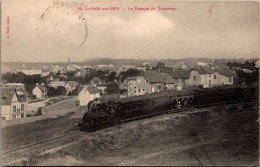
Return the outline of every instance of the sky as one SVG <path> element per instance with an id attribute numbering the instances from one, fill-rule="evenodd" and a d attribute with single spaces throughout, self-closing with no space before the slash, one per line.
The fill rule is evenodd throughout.
<path id="1" fill-rule="evenodd" d="M 35 0 L 3 0 L 1 8 L 2 13 L 1 28 L 1 62 L 66 62 L 69 56 L 71 61 L 82 61 L 93 58 L 121 58 L 126 59 L 130 58 L 139 59 L 176 59 L 192 57 L 197 58 L 203 57 L 216 58 L 259 58 L 260 53 L 259 14 L 259 2 L 225 1 L 214 2 L 206 1 L 199 2 L 185 1 L 144 1 L 111 1 L 65 1 Z M 90 9 L 94 7 L 106 8 L 115 7 L 119 7 L 119 10 L 86 10 L 86 6 Z M 169 8 L 175 8 L 175 10 L 158 10 L 158 7 Z M 135 10 L 135 7 L 140 8 L 148 8 L 149 10 Z M 82 11 L 77 8 L 82 6 Z M 156 10 L 151 10 L 152 6 Z M 9 28 L 9 35 L 7 32 Z"/>

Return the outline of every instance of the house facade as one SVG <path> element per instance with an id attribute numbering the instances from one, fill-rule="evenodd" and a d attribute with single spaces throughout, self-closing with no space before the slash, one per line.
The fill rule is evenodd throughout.
<path id="1" fill-rule="evenodd" d="M 127 88 L 128 96 L 136 96 L 146 94 L 150 94 L 155 92 L 159 92 L 166 89 L 174 89 L 174 85 L 175 81 L 173 79 L 170 75 L 165 73 L 161 73 L 157 71 L 147 71 L 142 74 L 142 75 L 135 77 L 135 79 L 128 80 L 127 84 Z"/>
<path id="2" fill-rule="evenodd" d="M 5 87 L 3 88 L 1 88 L 1 119 L 4 120 L 8 120 L 24 118 L 26 117 L 26 110 L 28 102 L 26 97 L 24 93 L 20 92 L 18 92 L 15 88 L 9 87 L 10 88 Z"/>
<path id="3" fill-rule="evenodd" d="M 199 66 L 191 68 L 190 73 L 189 79 L 188 81 L 188 85 L 204 86 L 202 87 L 204 88 L 212 87 L 214 85 L 213 80 L 214 79 L 213 76 L 214 72 L 211 68 L 204 66 Z"/>
<path id="4" fill-rule="evenodd" d="M 234 78 L 236 75 L 235 73 L 227 68 L 216 68 L 214 71 L 214 84 L 217 85 L 233 85 L 233 82 Z"/>
<path id="5" fill-rule="evenodd" d="M 48 85 L 51 87 L 57 88 L 59 86 L 65 86 L 66 83 L 63 81 L 51 81 Z"/>
<path id="6" fill-rule="evenodd" d="M 36 87 L 32 90 L 32 94 L 36 95 L 37 99 L 46 99 L 47 97 L 47 89 L 44 84 L 45 83 L 40 84 L 36 83 Z"/>
<path id="7" fill-rule="evenodd" d="M 93 100 L 93 99 L 101 97 L 100 96 L 100 90 L 98 90 L 95 86 L 89 85 L 81 85 L 78 92 L 78 97 L 80 104 L 80 106 L 84 106 L 88 105 L 89 101 Z"/>
<path id="8" fill-rule="evenodd" d="M 67 94 L 70 92 L 71 92 L 76 89 L 77 86 L 79 85 L 78 82 L 74 81 L 67 81 L 64 86 L 66 88 Z"/>

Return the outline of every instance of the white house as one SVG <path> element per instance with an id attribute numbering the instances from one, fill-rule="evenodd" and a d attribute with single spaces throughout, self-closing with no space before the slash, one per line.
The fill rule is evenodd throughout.
<path id="1" fill-rule="evenodd" d="M 45 83 L 40 84 L 36 83 L 36 87 L 32 90 L 32 94 L 37 95 L 35 96 L 39 99 L 45 99 L 47 96 L 47 89 L 44 84 Z"/>
<path id="2" fill-rule="evenodd" d="M 93 99 L 101 97 L 100 96 L 100 90 L 98 90 L 95 86 L 89 85 L 81 85 L 78 92 L 78 97 L 80 104 L 80 106 L 83 106 L 88 105 L 89 101 L 93 100 Z"/>
<path id="3" fill-rule="evenodd" d="M 22 92 L 17 90 L 16 88 L 10 87 L 2 87 L 1 90 L 1 118 L 2 120 L 6 120 L 17 119 L 26 117 L 26 108 L 28 104 L 28 102 L 25 93 Z"/>
<path id="4" fill-rule="evenodd" d="M 59 86 L 65 86 L 66 83 L 63 81 L 51 81 L 48 85 L 51 87 L 57 88 Z"/>

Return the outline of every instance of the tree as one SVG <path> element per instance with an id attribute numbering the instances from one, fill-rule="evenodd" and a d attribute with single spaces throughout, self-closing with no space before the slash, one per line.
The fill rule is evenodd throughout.
<path id="1" fill-rule="evenodd" d="M 125 72 L 126 71 L 121 72 L 120 74 L 122 78 L 122 82 L 123 81 L 128 77 L 134 77 L 140 74 L 142 72 L 136 69 L 131 68 L 129 69 Z"/>
<path id="2" fill-rule="evenodd" d="M 63 86 L 58 86 L 56 90 L 57 91 L 57 95 L 66 95 L 67 91 L 65 87 Z"/>
<path id="3" fill-rule="evenodd" d="M 119 85 L 118 84 L 114 82 L 110 82 L 107 86 L 107 89 L 106 87 L 105 92 L 108 94 L 112 94 L 119 93 L 120 92 L 119 87 Z"/>
<path id="4" fill-rule="evenodd" d="M 156 64 L 156 68 L 160 69 L 165 67 L 165 63 L 161 62 L 159 62 Z"/>
<path id="5" fill-rule="evenodd" d="M 113 73 L 112 71 L 108 77 L 108 80 L 113 82 L 116 78 L 116 74 L 117 74 L 114 70 Z"/>
<path id="6" fill-rule="evenodd" d="M 57 94 L 57 92 L 55 88 L 53 87 L 47 87 L 47 96 L 50 97 L 58 95 Z"/>

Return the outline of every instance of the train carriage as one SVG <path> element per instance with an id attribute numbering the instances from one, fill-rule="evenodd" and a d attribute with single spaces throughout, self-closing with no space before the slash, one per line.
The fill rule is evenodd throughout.
<path id="1" fill-rule="evenodd" d="M 93 131 L 106 126 L 116 125 L 118 123 L 137 118 L 142 117 L 165 113 L 173 109 L 182 108 L 193 106 L 198 107 L 209 106 L 213 104 L 226 103 L 242 101 L 248 101 L 254 99 L 258 93 L 258 89 L 253 87 L 239 86 L 221 86 L 221 87 L 202 89 L 193 89 L 181 91 L 165 91 L 163 92 L 144 95 L 125 98 L 115 98 L 108 101 L 95 100 L 91 101 L 88 105 L 88 112 L 85 113 L 82 122 L 78 124 L 81 129 Z"/>

